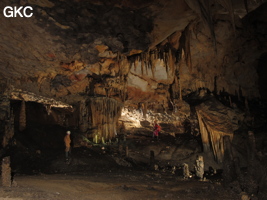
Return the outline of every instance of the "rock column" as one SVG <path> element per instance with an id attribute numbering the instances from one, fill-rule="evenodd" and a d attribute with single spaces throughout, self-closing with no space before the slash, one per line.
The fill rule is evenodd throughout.
<path id="1" fill-rule="evenodd" d="M 2 186 L 7 187 L 11 187 L 11 174 L 10 161 L 10 157 L 4 157 L 2 160 Z"/>

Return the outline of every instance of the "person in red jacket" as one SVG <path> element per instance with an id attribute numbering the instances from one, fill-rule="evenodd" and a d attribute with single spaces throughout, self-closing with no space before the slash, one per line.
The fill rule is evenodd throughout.
<path id="1" fill-rule="evenodd" d="M 161 127 L 160 126 L 155 119 L 154 123 L 153 134 L 153 139 L 155 136 L 158 140 L 159 134 L 160 130 L 161 132 Z"/>

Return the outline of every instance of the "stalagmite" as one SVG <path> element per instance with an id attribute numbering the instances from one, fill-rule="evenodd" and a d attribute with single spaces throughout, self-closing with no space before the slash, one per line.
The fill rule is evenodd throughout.
<path id="1" fill-rule="evenodd" d="M 196 176 L 202 179 L 204 178 L 204 163 L 203 156 L 197 156 L 195 168 Z"/>
<path id="2" fill-rule="evenodd" d="M 25 101 L 23 101 L 22 100 L 21 105 L 19 120 L 19 129 L 20 131 L 24 131 L 26 128 L 26 108 Z"/>
<path id="3" fill-rule="evenodd" d="M 105 145 L 105 140 L 103 136 L 101 139 L 103 145 L 104 143 Z"/>
<path id="4" fill-rule="evenodd" d="M 10 138 L 11 140 L 14 135 L 14 117 L 13 112 L 11 109 L 10 115 L 8 120 L 6 120 L 5 129 L 4 135 L 3 137 L 3 141 L 2 143 L 4 148 L 9 144 Z"/>
<path id="5" fill-rule="evenodd" d="M 2 186 L 7 187 L 11 187 L 11 174 L 10 161 L 10 157 L 4 157 L 2 160 Z"/>
<path id="6" fill-rule="evenodd" d="M 98 144 L 99 142 L 99 138 L 98 134 L 95 134 L 93 140 L 94 143 Z"/>
<path id="7" fill-rule="evenodd" d="M 175 174 L 176 170 L 176 166 L 173 166 L 171 172 L 173 174 Z"/>
<path id="8" fill-rule="evenodd" d="M 183 165 L 183 175 L 184 179 L 187 179 L 191 177 L 189 169 L 189 165 L 185 163 Z"/>

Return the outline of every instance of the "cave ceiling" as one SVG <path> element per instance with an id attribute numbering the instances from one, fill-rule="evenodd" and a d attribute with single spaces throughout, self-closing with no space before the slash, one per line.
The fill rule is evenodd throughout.
<path id="1" fill-rule="evenodd" d="M 1 0 L 0 5 L 1 11 L 7 6 L 31 6 L 33 10 L 33 16 L 29 18 L 5 18 L 2 11 L 0 17 L 0 55 L 1 83 L 6 82 L 12 88 L 42 96 L 61 100 L 68 103 L 72 103 L 82 98 L 84 94 L 91 96 L 106 96 L 115 98 L 121 101 L 130 100 L 134 102 L 141 102 L 158 99 L 166 102 L 170 96 L 168 92 L 170 87 L 175 81 L 175 73 L 176 67 L 166 61 L 175 63 L 176 55 L 180 50 L 180 56 L 185 57 L 185 62 L 179 66 L 180 82 L 183 91 L 206 87 L 213 90 L 215 77 L 218 86 L 222 82 L 221 87 L 233 93 L 236 89 L 226 88 L 230 85 L 245 86 L 248 79 L 247 74 L 252 74 L 251 81 L 255 82 L 257 75 L 247 67 L 254 62 L 254 58 L 247 58 L 246 53 L 241 51 L 247 60 L 236 61 L 239 53 L 237 49 L 232 49 L 233 60 L 230 53 L 226 50 L 232 42 L 245 43 L 242 26 L 239 21 L 246 16 L 247 11 L 251 12 L 261 5 L 264 1 L 244 1 L 226 1 L 158 0 L 136 1 L 116 0 L 109 1 L 91 0 L 74 0 L 70 1 L 58 0 Z M 258 49 L 259 45 L 264 39 L 257 41 L 253 38 L 250 45 L 244 48 L 257 49 L 257 57 L 264 51 Z M 188 61 L 188 49 L 182 47 L 184 43 L 188 42 L 188 37 L 191 37 L 190 52 L 191 59 Z M 251 87 L 246 88 L 248 94 L 257 96 L 253 83 Z M 160 52 L 160 47 L 165 48 L 162 56 L 156 56 L 151 60 L 151 53 L 156 54 Z M 224 63 L 235 65 L 230 74 Z M 235 74 L 242 64 L 244 71 L 240 76 Z M 152 60 L 149 70 L 146 66 Z M 188 32 L 187 39 L 181 40 Z M 210 77 L 206 72 L 211 72 Z"/>

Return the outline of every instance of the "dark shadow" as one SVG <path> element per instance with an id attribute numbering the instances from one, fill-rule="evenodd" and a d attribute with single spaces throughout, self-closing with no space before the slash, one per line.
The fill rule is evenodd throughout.
<path id="1" fill-rule="evenodd" d="M 259 91 L 262 99 L 267 100 L 267 77 L 266 79 L 267 75 L 267 52 L 265 53 L 263 53 L 259 59 L 259 63 L 257 69 L 258 74 L 259 78 Z"/>

